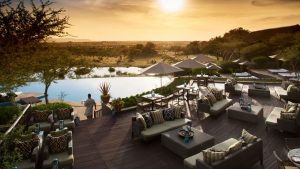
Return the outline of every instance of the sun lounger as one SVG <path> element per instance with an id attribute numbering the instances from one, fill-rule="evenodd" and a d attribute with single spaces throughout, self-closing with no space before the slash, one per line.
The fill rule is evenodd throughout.
<path id="1" fill-rule="evenodd" d="M 247 72 L 243 72 L 239 73 L 233 73 L 233 76 L 238 77 L 247 77 L 251 76 L 251 74 Z"/>
<path id="2" fill-rule="evenodd" d="M 286 78 L 295 78 L 296 77 L 296 73 L 294 72 L 290 73 L 278 73 L 279 76 Z"/>
<path id="3" fill-rule="evenodd" d="M 269 72 L 274 74 L 281 73 L 286 73 L 290 72 L 286 69 L 268 69 Z"/>

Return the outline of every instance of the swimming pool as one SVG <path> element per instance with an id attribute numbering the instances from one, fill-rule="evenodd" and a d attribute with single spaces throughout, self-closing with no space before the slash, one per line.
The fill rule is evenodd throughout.
<path id="1" fill-rule="evenodd" d="M 93 98 L 97 101 L 101 100 L 100 99 L 99 84 L 105 82 L 110 83 L 111 87 L 110 94 L 112 98 L 116 98 L 120 97 L 122 98 L 142 93 L 160 87 L 161 83 L 161 77 L 143 76 L 139 76 L 137 77 L 121 77 L 99 78 L 72 79 L 58 80 L 50 86 L 48 93 L 49 95 L 49 99 L 59 99 L 62 92 L 65 94 L 64 100 L 73 101 L 81 101 L 86 99 L 88 93 L 91 93 Z M 33 92 L 44 93 L 44 85 L 39 82 L 32 82 L 25 86 L 16 89 L 19 91 L 26 92 Z M 174 78 L 165 75 L 162 79 L 162 84 L 165 85 L 171 82 Z"/>

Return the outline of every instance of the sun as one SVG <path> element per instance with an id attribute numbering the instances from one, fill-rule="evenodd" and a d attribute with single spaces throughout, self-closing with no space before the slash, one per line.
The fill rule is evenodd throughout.
<path id="1" fill-rule="evenodd" d="M 159 0 L 160 2 L 161 7 L 164 11 L 171 12 L 175 12 L 180 10 L 181 9 L 182 9 L 184 2 L 184 0 Z"/>

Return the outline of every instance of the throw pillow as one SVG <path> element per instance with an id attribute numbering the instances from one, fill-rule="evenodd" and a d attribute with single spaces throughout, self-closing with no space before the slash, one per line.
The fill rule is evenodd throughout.
<path id="1" fill-rule="evenodd" d="M 159 110 L 151 112 L 151 116 L 153 120 L 154 124 L 159 124 L 164 122 L 165 120 L 164 121 L 162 110 Z"/>
<path id="2" fill-rule="evenodd" d="M 223 90 L 220 90 L 216 88 L 211 88 L 210 91 L 215 97 L 218 101 L 224 99 L 223 94 Z"/>
<path id="3" fill-rule="evenodd" d="M 281 87 L 286 90 L 287 90 L 288 87 L 291 83 L 288 81 L 282 81 Z"/>
<path id="4" fill-rule="evenodd" d="M 71 138 L 71 134 L 68 132 L 59 136 L 56 136 L 48 135 L 46 140 L 47 140 L 48 145 L 49 149 L 49 153 L 60 153 L 66 151 L 68 148 L 68 144 Z"/>
<path id="5" fill-rule="evenodd" d="M 182 118 L 182 114 L 186 113 L 184 112 L 184 108 L 185 110 L 184 106 L 175 106 L 171 105 L 171 108 L 172 106 L 175 110 L 175 118 L 178 119 Z"/>
<path id="6" fill-rule="evenodd" d="M 243 139 L 247 144 L 255 142 L 257 139 L 257 137 L 251 134 L 244 129 L 242 131 L 241 139 Z"/>
<path id="7" fill-rule="evenodd" d="M 136 116 L 137 121 L 139 122 L 141 127 L 142 127 L 142 131 L 143 130 L 147 128 L 147 125 L 143 116 L 139 113 L 137 113 Z"/>
<path id="8" fill-rule="evenodd" d="M 226 153 L 222 151 L 216 152 L 218 151 L 212 151 L 208 149 L 206 150 L 204 150 L 202 151 L 203 155 L 203 161 L 208 164 L 212 164 L 212 163 L 217 161 L 220 160 L 224 159 L 226 155 Z"/>
<path id="9" fill-rule="evenodd" d="M 280 119 L 294 120 L 296 119 L 296 113 L 281 113 L 280 115 Z"/>
<path id="10" fill-rule="evenodd" d="M 210 100 L 207 96 L 203 96 L 201 99 L 202 103 L 206 104 L 210 106 L 212 106 L 212 104 Z"/>
<path id="11" fill-rule="evenodd" d="M 15 143 L 16 143 L 16 148 L 21 154 L 23 159 L 27 159 L 31 158 L 31 154 L 33 150 L 37 145 L 38 147 L 39 140 L 38 136 L 35 134 L 30 134 L 28 135 L 24 135 L 20 137 L 22 138 L 17 139 Z"/>
<path id="12" fill-rule="evenodd" d="M 51 111 L 36 111 L 33 113 L 34 121 L 37 122 L 47 122 L 48 120 L 48 116 L 53 112 Z"/>
<path id="13" fill-rule="evenodd" d="M 229 146 L 228 151 L 227 149 L 228 154 L 230 154 L 240 150 L 242 147 L 242 141 L 237 141 L 237 142 Z"/>
<path id="14" fill-rule="evenodd" d="M 175 120 L 175 108 L 166 108 L 165 110 L 164 108 L 163 115 L 164 120 L 169 121 L 171 121 Z"/>
<path id="15" fill-rule="evenodd" d="M 287 89 L 287 92 L 295 92 L 299 91 L 299 88 L 292 84 L 290 84 Z"/>
<path id="16" fill-rule="evenodd" d="M 217 102 L 217 100 L 214 95 L 210 92 L 209 92 L 206 97 L 208 98 L 211 103 L 211 105 L 212 105 Z"/>
<path id="17" fill-rule="evenodd" d="M 142 115 L 146 124 L 147 129 L 148 128 L 151 128 L 153 125 L 153 121 L 151 117 L 150 113 L 146 113 Z"/>
<path id="18" fill-rule="evenodd" d="M 284 107 L 285 110 L 289 110 L 292 106 L 293 107 L 297 108 L 298 104 L 288 101 L 288 102 Z"/>

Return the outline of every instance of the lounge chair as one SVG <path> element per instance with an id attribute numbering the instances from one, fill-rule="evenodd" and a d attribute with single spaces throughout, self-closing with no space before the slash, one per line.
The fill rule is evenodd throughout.
<path id="1" fill-rule="evenodd" d="M 235 77 L 247 77 L 251 76 L 251 74 L 247 72 L 243 72 L 239 73 L 233 73 L 232 75 Z"/>
<path id="2" fill-rule="evenodd" d="M 287 101 L 295 102 L 296 103 L 300 103 L 300 91 L 292 90 L 292 87 L 289 88 L 290 85 L 292 85 L 292 83 L 288 81 L 283 81 L 281 85 L 282 86 L 275 86 L 274 88 L 275 92 L 280 100 L 283 99 Z"/>
<path id="3" fill-rule="evenodd" d="M 268 69 L 269 72 L 275 74 L 282 73 L 286 73 L 290 72 L 286 69 L 281 69 L 283 68 L 279 69 Z"/>

